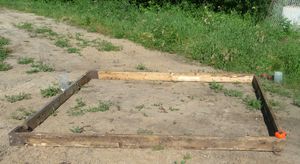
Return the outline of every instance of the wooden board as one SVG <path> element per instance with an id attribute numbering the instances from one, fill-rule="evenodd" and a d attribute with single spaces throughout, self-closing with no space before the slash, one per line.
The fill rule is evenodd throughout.
<path id="1" fill-rule="evenodd" d="M 284 143 L 282 140 L 277 139 L 274 137 L 242 137 L 232 138 L 212 137 L 190 136 L 167 136 L 145 135 L 129 135 L 123 134 L 117 135 L 101 135 L 97 134 L 93 135 L 77 134 L 58 134 L 36 133 L 19 133 L 18 138 L 22 140 L 24 144 L 32 146 L 52 146 L 56 147 L 58 146 L 81 147 L 113 148 L 164 148 L 183 149 L 206 150 L 220 150 L 243 151 L 265 151 L 278 152 L 282 150 Z"/>
<path id="2" fill-rule="evenodd" d="M 213 82 L 232 83 L 236 83 L 234 82 L 243 83 L 251 83 L 253 78 L 254 77 L 250 75 L 234 74 L 220 74 L 198 73 L 170 73 L 148 72 L 103 72 L 99 71 L 98 74 L 100 80 L 143 80 L 162 81 L 166 81 L 187 82 Z"/>
<path id="3" fill-rule="evenodd" d="M 268 130 L 269 135 L 271 136 L 275 136 L 275 132 L 279 131 L 278 130 L 278 124 L 276 121 L 275 115 L 272 110 L 271 107 L 268 102 L 261 86 L 261 84 L 258 77 L 254 76 L 252 84 L 256 95 L 257 99 L 261 101 L 261 111 L 263 115 L 264 120 Z"/>

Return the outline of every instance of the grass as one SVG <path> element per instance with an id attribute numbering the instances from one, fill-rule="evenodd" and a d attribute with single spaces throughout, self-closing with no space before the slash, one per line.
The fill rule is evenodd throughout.
<path id="1" fill-rule="evenodd" d="M 53 72 L 55 69 L 51 66 L 50 65 L 45 63 L 42 61 L 36 61 L 38 62 L 34 62 L 31 64 L 31 68 L 28 72 L 27 70 L 26 73 L 31 74 L 41 72 Z"/>
<path id="2" fill-rule="evenodd" d="M 254 110 L 260 110 L 261 108 L 261 101 L 256 99 L 257 98 L 253 98 L 249 96 L 246 96 L 243 100 L 247 106 L 249 108 L 247 109 Z"/>
<path id="3" fill-rule="evenodd" d="M 84 130 L 84 128 L 77 126 L 76 127 L 72 127 L 70 130 L 71 132 L 76 133 L 82 133 Z"/>
<path id="4" fill-rule="evenodd" d="M 139 105 L 134 108 L 137 109 L 140 111 L 144 108 L 145 108 L 145 105 L 143 104 L 141 105 Z"/>
<path id="5" fill-rule="evenodd" d="M 20 29 L 22 29 L 29 32 L 33 32 L 34 30 L 33 24 L 32 23 L 25 22 L 17 24 L 14 26 Z"/>
<path id="6" fill-rule="evenodd" d="M 7 39 L 1 36 L 0 37 L 0 71 L 7 71 L 13 68 L 11 65 L 5 62 L 6 58 L 9 56 L 9 50 L 3 46 L 5 46 L 8 45 L 10 41 Z"/>
<path id="7" fill-rule="evenodd" d="M 300 45 L 300 34 L 299 30 L 291 28 L 291 26 L 285 19 L 277 19 L 274 21 L 271 16 L 260 22 L 254 22 L 255 19 L 248 14 L 241 16 L 237 12 L 224 13 L 211 11 L 208 7 L 202 6 L 198 8 L 192 5 L 185 4 L 179 5 L 167 5 L 162 7 L 152 6 L 145 8 L 132 5 L 126 0 L 119 1 L 115 0 L 91 1 L 87 2 L 79 1 L 50 1 L 38 0 L 34 1 L 28 0 L 0 0 L 0 5 L 3 6 L 35 13 L 46 16 L 55 18 L 59 20 L 66 20 L 71 23 L 95 32 L 99 32 L 119 38 L 126 38 L 141 44 L 145 47 L 180 54 L 186 57 L 225 71 L 256 73 L 256 74 L 267 73 L 271 73 L 275 71 L 283 71 L 285 76 L 284 84 L 284 88 L 300 89 L 298 83 L 300 79 Z"/>
<path id="8" fill-rule="evenodd" d="M 210 83 L 209 84 L 210 89 L 214 90 L 216 93 L 223 91 L 224 86 L 222 84 L 214 82 Z"/>
<path id="9" fill-rule="evenodd" d="M 17 120 L 25 120 L 31 116 L 36 112 L 32 110 L 28 110 L 25 108 L 21 108 L 23 107 L 19 108 L 14 112 L 11 114 L 11 118 Z"/>
<path id="10" fill-rule="evenodd" d="M 99 101 L 98 105 L 93 107 L 86 107 L 86 103 L 81 99 L 83 98 L 79 98 L 77 99 L 76 100 L 76 105 L 68 110 L 67 112 L 69 116 L 80 116 L 86 114 L 84 113 L 93 112 L 91 113 L 98 112 L 103 112 L 108 111 L 113 104 L 109 101 Z"/>
<path id="11" fill-rule="evenodd" d="M 153 131 L 151 130 L 139 128 L 137 131 L 137 134 L 142 135 L 152 135 L 153 133 Z"/>
<path id="12" fill-rule="evenodd" d="M 5 95 L 6 100 L 11 103 L 14 103 L 19 101 L 31 99 L 31 94 L 20 92 L 22 93 L 20 93 L 16 95 Z"/>
<path id="13" fill-rule="evenodd" d="M 300 107 L 300 96 L 298 96 L 294 98 L 293 104 L 299 107 Z"/>
<path id="14" fill-rule="evenodd" d="M 67 50 L 68 53 L 75 53 L 79 54 L 80 50 L 80 49 L 72 47 L 69 47 Z"/>
<path id="15" fill-rule="evenodd" d="M 180 109 L 179 108 L 169 107 L 169 110 L 172 111 L 179 111 Z"/>
<path id="16" fill-rule="evenodd" d="M 99 51 L 120 51 L 122 48 L 118 46 L 113 45 L 112 43 L 104 40 L 100 40 L 98 39 L 91 42 L 94 42 L 93 48 L 94 47 Z"/>
<path id="17" fill-rule="evenodd" d="M 24 57 L 20 57 L 18 60 L 18 64 L 22 64 L 25 65 L 34 63 L 34 58 Z"/>
<path id="18" fill-rule="evenodd" d="M 90 112 L 104 112 L 109 110 L 112 105 L 112 103 L 108 101 L 100 101 L 98 105 L 99 106 L 93 107 L 86 108 L 88 109 L 85 111 Z"/>
<path id="19" fill-rule="evenodd" d="M 2 47 L 9 44 L 9 40 L 8 39 L 1 36 L 0 37 L 0 47 Z"/>
<path id="20" fill-rule="evenodd" d="M 40 92 L 42 96 L 42 97 L 47 98 L 55 96 L 60 93 L 61 93 L 61 91 L 59 87 L 55 86 L 49 86 L 49 87 L 45 89 L 41 89 Z"/>
<path id="21" fill-rule="evenodd" d="M 53 36 L 58 36 L 58 34 L 48 27 L 39 27 L 41 28 L 36 28 L 35 31 L 37 34 L 42 34 L 46 36 L 55 37 Z"/>
<path id="22" fill-rule="evenodd" d="M 240 90 L 230 89 L 225 89 L 224 91 L 224 95 L 227 96 L 232 97 L 236 97 L 240 98 L 243 97 L 243 92 L 239 91 Z"/>
<path id="23" fill-rule="evenodd" d="M 65 48 L 68 47 L 66 48 L 70 47 L 70 44 L 68 39 L 61 38 L 57 40 L 56 39 L 55 45 L 58 47 L 63 48 Z"/>
<path id="24" fill-rule="evenodd" d="M 7 62 L 0 61 L 0 71 L 7 71 L 13 68 L 10 64 L 6 63 Z"/>
<path id="25" fill-rule="evenodd" d="M 141 63 L 137 65 L 136 68 L 137 70 L 141 70 L 142 71 L 147 70 L 147 67 L 143 64 Z"/>

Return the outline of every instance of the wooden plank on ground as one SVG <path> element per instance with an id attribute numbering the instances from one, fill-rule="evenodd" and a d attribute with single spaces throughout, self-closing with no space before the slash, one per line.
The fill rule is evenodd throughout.
<path id="1" fill-rule="evenodd" d="M 188 82 L 213 82 L 232 83 L 236 82 L 243 83 L 251 83 L 254 76 L 250 75 L 236 74 L 228 74 L 206 73 L 170 73 L 148 72 L 115 72 L 99 71 L 98 74 L 100 80 L 142 80 L 163 81 L 167 81 Z"/>
<path id="2" fill-rule="evenodd" d="M 89 72 L 87 73 L 74 83 L 67 89 L 61 94 L 57 96 L 43 107 L 36 113 L 31 117 L 26 120 L 23 126 L 27 128 L 30 132 L 31 131 L 39 125 L 45 120 L 57 109 L 67 100 L 76 92 L 85 84 L 91 80 L 91 78 L 90 77 L 93 72 Z"/>
<path id="3" fill-rule="evenodd" d="M 261 111 L 263 115 L 264 119 L 266 125 L 270 136 L 275 136 L 275 132 L 279 131 L 278 130 L 278 124 L 276 121 L 275 115 L 272 110 L 271 107 L 267 101 L 266 96 L 263 91 L 262 86 L 258 78 L 259 77 L 254 76 L 252 84 L 255 91 L 255 92 L 257 99 L 261 101 Z"/>
<path id="4" fill-rule="evenodd" d="M 183 149 L 206 150 L 220 150 L 243 151 L 260 151 L 279 152 L 283 149 L 284 141 L 277 139 L 274 137 L 242 137 L 232 138 L 212 137 L 190 136 L 167 136 L 145 135 L 124 135 L 126 134 L 118 135 L 101 135 L 71 134 L 58 134 L 36 133 L 28 133 L 16 133 L 19 138 L 22 138 L 24 144 L 32 146 L 54 146 L 85 147 L 112 148 L 164 148 Z M 12 146 L 15 143 L 11 143 Z"/>

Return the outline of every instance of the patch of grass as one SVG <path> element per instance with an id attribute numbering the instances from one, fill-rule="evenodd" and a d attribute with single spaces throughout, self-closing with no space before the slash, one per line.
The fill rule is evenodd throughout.
<path id="1" fill-rule="evenodd" d="M 86 110 L 88 112 L 104 112 L 109 110 L 112 105 L 112 103 L 108 101 L 100 101 L 98 105 L 99 106 L 93 107 L 91 107 Z"/>
<path id="2" fill-rule="evenodd" d="M 169 107 L 169 110 L 172 111 L 179 111 L 180 109 L 179 108 Z"/>
<path id="3" fill-rule="evenodd" d="M 17 120 L 25 120 L 27 119 L 35 113 L 35 111 L 33 110 L 28 110 L 25 108 L 18 108 L 16 111 L 11 114 L 11 118 Z"/>
<path id="4" fill-rule="evenodd" d="M 293 95 L 292 91 L 291 91 L 283 86 L 284 85 L 278 84 L 277 84 L 268 80 L 261 79 L 262 83 L 262 86 L 265 91 L 278 95 L 285 97 L 292 98 L 293 96 Z"/>
<path id="5" fill-rule="evenodd" d="M 68 109 L 68 114 L 71 116 L 77 116 L 84 115 L 86 113 L 85 109 L 82 108 L 86 106 L 86 103 L 81 99 L 83 98 L 77 98 L 76 101 L 76 105 L 69 110 Z"/>
<path id="6" fill-rule="evenodd" d="M 146 106 L 143 104 L 141 105 L 139 105 L 134 108 L 138 109 L 140 111 Z"/>
<path id="7" fill-rule="evenodd" d="M 297 95 L 294 99 L 293 104 L 296 106 L 300 107 L 300 94 L 298 97 Z"/>
<path id="8" fill-rule="evenodd" d="M 137 134 L 142 135 L 153 135 L 153 131 L 151 130 L 139 128 L 137 131 Z"/>
<path id="9" fill-rule="evenodd" d="M 209 83 L 209 85 L 210 89 L 214 90 L 216 93 L 222 91 L 224 87 L 223 85 L 215 82 L 213 82 Z"/>
<path id="10" fill-rule="evenodd" d="M 34 58 L 24 57 L 20 57 L 18 60 L 18 64 L 22 64 L 25 65 L 34 63 Z"/>
<path id="11" fill-rule="evenodd" d="M 225 89 L 224 91 L 224 95 L 227 96 L 232 97 L 236 97 L 240 98 L 243 97 L 243 92 L 239 91 L 240 90 L 229 89 Z"/>
<path id="12" fill-rule="evenodd" d="M 1 36 L 0 37 L 0 47 L 2 47 L 9 44 L 9 40 Z"/>
<path id="13" fill-rule="evenodd" d="M 84 130 L 84 128 L 77 126 L 70 129 L 70 131 L 74 133 L 82 133 Z"/>
<path id="14" fill-rule="evenodd" d="M 48 27 L 42 27 L 40 28 L 36 28 L 35 31 L 37 34 L 44 34 L 42 35 L 53 37 L 54 36 L 58 36 L 58 34 Z"/>
<path id="15" fill-rule="evenodd" d="M 76 105 L 70 109 L 68 111 L 69 116 L 80 116 L 86 114 L 84 113 L 93 112 L 103 112 L 108 111 L 113 104 L 109 101 L 99 101 L 98 105 L 94 107 L 86 107 L 86 103 L 80 98 L 81 99 L 76 99 Z"/>
<path id="16" fill-rule="evenodd" d="M 43 72 L 53 72 L 55 69 L 49 65 L 45 63 L 42 61 L 37 61 L 39 62 L 35 62 L 31 64 L 31 68 L 32 66 L 31 70 L 27 71 L 26 73 L 30 74 L 34 73 Z"/>
<path id="17" fill-rule="evenodd" d="M 246 96 L 243 100 L 247 106 L 249 108 L 247 109 L 254 110 L 260 110 L 261 108 L 261 101 L 256 99 L 257 98 L 253 98 L 249 96 Z"/>
<path id="18" fill-rule="evenodd" d="M 56 39 L 55 45 L 62 48 L 70 47 L 70 44 L 68 39 L 61 38 L 57 40 Z"/>
<path id="19" fill-rule="evenodd" d="M 16 27 L 20 29 L 21 29 L 25 30 L 29 32 L 33 32 L 34 28 L 32 23 L 24 22 L 22 23 L 20 23 L 14 26 Z"/>
<path id="20" fill-rule="evenodd" d="M 0 61 L 0 71 L 7 71 L 13 68 L 10 64 L 6 63 L 7 62 Z"/>
<path id="21" fill-rule="evenodd" d="M 158 145 L 156 145 L 152 147 L 152 150 L 155 151 L 159 151 L 164 150 L 164 146 L 160 144 Z"/>
<path id="22" fill-rule="evenodd" d="M 0 62 L 3 62 L 9 55 L 9 50 L 5 48 L 0 46 Z"/>
<path id="23" fill-rule="evenodd" d="M 94 47 L 99 51 L 120 51 L 122 48 L 118 46 L 113 45 L 112 43 L 104 40 L 95 40 L 91 42 L 94 42 Z"/>
<path id="24" fill-rule="evenodd" d="M 141 63 L 137 65 L 136 68 L 137 70 L 141 70 L 142 71 L 147 70 L 147 67 L 143 64 Z"/>
<path id="25" fill-rule="evenodd" d="M 61 89 L 59 87 L 55 86 L 49 86 L 48 88 L 44 89 L 42 89 L 40 90 L 42 97 L 47 98 L 55 96 L 60 93 L 61 93 Z"/>
<path id="26" fill-rule="evenodd" d="M 67 49 L 68 53 L 78 53 L 79 55 L 80 49 L 72 47 L 70 47 Z"/>
<path id="27" fill-rule="evenodd" d="M 52 1 L 38 0 L 34 1 L 14 0 L 0 0 L 0 5 L 21 10 L 30 11 L 42 15 L 53 17 L 59 20 L 67 20 L 71 23 L 98 32 L 120 38 L 126 38 L 141 44 L 146 47 L 174 53 L 180 54 L 186 57 L 226 71 L 255 73 L 259 74 L 264 73 L 268 73 L 280 70 L 284 72 L 285 78 L 284 87 L 299 89 L 300 71 L 299 63 L 300 53 L 300 33 L 298 29 L 293 29 L 291 25 L 284 19 L 279 19 L 275 20 L 270 17 L 257 23 L 254 18 L 249 14 L 241 15 L 237 12 L 224 13 L 222 12 L 215 12 L 206 6 L 196 6 L 186 3 L 178 5 L 168 5 L 162 6 L 152 5 L 145 7 L 134 5 L 126 0 L 119 1 L 115 0 L 107 1 L 93 1 L 93 3 L 81 3 L 81 1 L 73 1 L 72 3 L 65 1 Z"/>
<path id="28" fill-rule="evenodd" d="M 31 94 L 20 92 L 22 93 L 20 93 L 16 95 L 9 95 L 11 96 L 5 95 L 6 100 L 11 103 L 14 103 L 18 101 L 26 100 L 31 99 Z"/>

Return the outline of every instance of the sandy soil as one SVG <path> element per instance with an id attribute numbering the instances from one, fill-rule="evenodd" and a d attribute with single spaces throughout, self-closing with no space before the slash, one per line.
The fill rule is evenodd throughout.
<path id="1" fill-rule="evenodd" d="M 279 156 L 269 153 L 245 152 L 176 150 L 168 149 L 159 151 L 134 149 L 111 149 L 77 148 L 9 147 L 7 132 L 23 122 L 11 118 L 12 113 L 22 106 L 28 109 L 38 109 L 52 98 L 42 98 L 39 90 L 59 81 L 59 75 L 66 74 L 70 80 L 75 80 L 88 70 L 93 69 L 127 71 L 135 71 L 138 64 L 143 63 L 149 70 L 163 72 L 169 71 L 174 72 L 216 72 L 212 68 L 188 61 L 179 56 L 146 49 L 127 40 L 121 39 L 113 39 L 99 34 L 89 33 L 84 30 L 74 27 L 43 17 L 4 9 L 0 9 L 0 35 L 10 39 L 12 44 L 8 47 L 13 50 L 12 55 L 7 60 L 14 68 L 6 72 L 0 72 L 0 163 L 169 163 L 180 162 L 187 153 L 192 157 L 186 163 L 300 163 L 300 146 L 299 142 L 300 130 L 297 126 L 300 122 L 300 109 L 290 104 L 291 100 L 275 96 L 274 99 L 282 100 L 284 109 L 275 111 L 281 125 L 289 134 L 287 146 L 284 152 Z M 84 126 L 84 133 L 137 133 L 138 129 L 152 130 L 155 134 L 208 135 L 220 136 L 227 135 L 241 136 L 248 135 L 254 136 L 267 135 L 260 112 L 251 112 L 247 110 L 245 105 L 238 99 L 226 97 L 221 93 L 215 93 L 210 90 L 207 84 L 187 83 L 133 82 L 111 81 L 101 82 L 93 80 L 77 94 L 66 102 L 59 110 L 56 117 L 52 116 L 39 127 L 35 131 L 54 132 L 70 132 L 70 128 L 76 126 Z M 47 26 L 63 36 L 74 36 L 79 32 L 83 38 L 89 40 L 100 38 L 122 47 L 122 51 L 112 52 L 101 52 L 92 46 L 81 49 L 81 56 L 74 54 L 70 54 L 64 49 L 55 46 L 53 41 L 43 37 L 34 37 L 29 33 L 13 26 L 22 22 L 29 22 L 38 27 Z M 68 115 L 67 111 L 75 105 L 76 98 L 81 98 L 89 105 L 95 105 L 99 100 L 110 101 L 114 104 L 109 111 L 95 114 L 87 113 L 81 116 L 76 117 Z M 48 73 L 26 74 L 25 72 L 30 69 L 30 65 L 21 65 L 16 63 L 19 57 L 32 57 L 52 65 L 56 71 Z M 3 96 L 17 94 L 21 92 L 30 93 L 32 99 L 11 103 L 6 102 Z M 251 94 L 252 90 L 250 86 L 225 85 L 226 88 L 236 88 L 247 94 Z M 69 37 L 72 42 L 76 42 L 73 37 Z M 173 111 L 169 110 L 170 107 L 179 110 Z M 145 105 L 142 109 L 137 106 Z"/>

